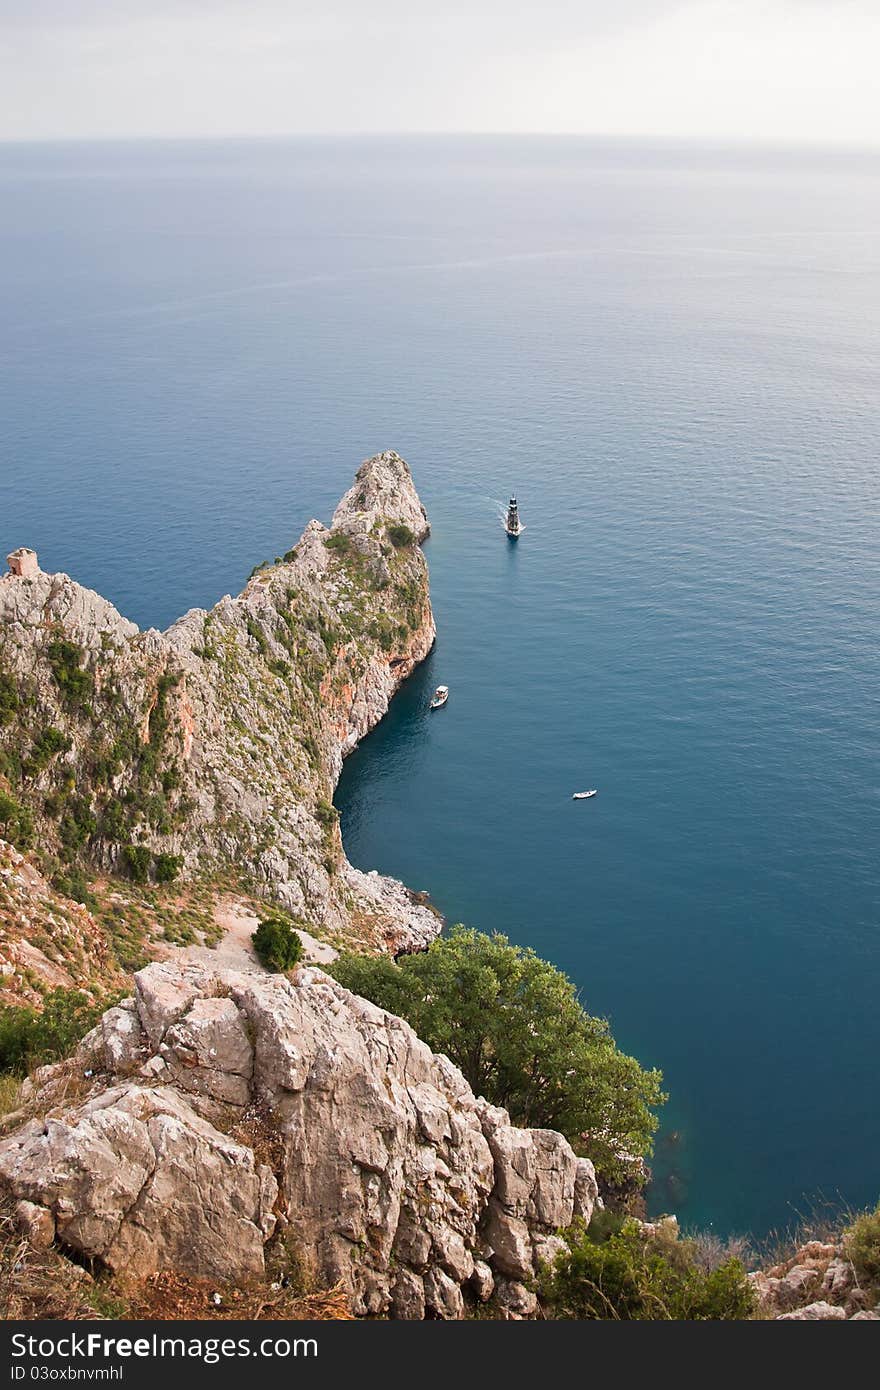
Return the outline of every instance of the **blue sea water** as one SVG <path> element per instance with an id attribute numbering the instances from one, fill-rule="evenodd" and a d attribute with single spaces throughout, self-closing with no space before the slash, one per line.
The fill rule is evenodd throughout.
<path id="1" fill-rule="evenodd" d="M 0 147 L 0 551 L 21 544 L 106 595 L 139 624 L 165 626 L 181 611 L 239 589 L 255 561 L 284 552 L 313 514 L 326 519 L 362 457 L 391 446 L 408 457 L 435 529 L 426 549 L 440 636 L 435 652 L 346 767 L 338 795 L 348 856 L 427 890 L 450 919 L 505 932 L 566 968 L 627 1049 L 664 1071 L 669 1094 L 651 1204 L 721 1231 L 781 1227 L 820 1196 L 863 1205 L 880 1193 L 879 715 L 880 159 L 873 155 L 773 153 L 553 139 L 435 139 Z M 513 489 L 528 529 L 511 545 L 496 514 Z M 439 681 L 452 686 L 448 707 L 429 717 L 426 698 Z M 572 803 L 572 791 L 598 786 L 594 802 Z"/>

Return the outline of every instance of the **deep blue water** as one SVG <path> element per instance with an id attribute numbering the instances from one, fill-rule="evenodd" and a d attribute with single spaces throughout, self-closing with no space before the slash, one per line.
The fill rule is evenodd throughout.
<path id="1" fill-rule="evenodd" d="M 326 519 L 362 457 L 392 446 L 409 458 L 435 528 L 427 549 L 440 636 L 435 653 L 347 766 L 339 796 L 349 857 L 427 889 L 447 915 L 532 945 L 573 974 L 590 1009 L 609 1015 L 620 1043 L 665 1073 L 670 1099 L 653 1204 L 723 1229 L 780 1227 L 819 1194 L 865 1204 L 880 1192 L 878 766 L 880 160 L 867 156 L 779 155 L 514 138 L 488 139 L 0 148 L 0 553 L 20 543 L 107 595 L 140 624 L 165 626 L 182 610 L 238 590 L 255 561 L 283 552 L 313 514 Z M 498 528 L 495 503 L 516 489 L 528 530 L 514 547 Z M 425 698 L 440 680 L 453 688 L 448 708 L 429 719 Z M 591 804 L 569 800 L 584 785 L 601 788 Z"/>

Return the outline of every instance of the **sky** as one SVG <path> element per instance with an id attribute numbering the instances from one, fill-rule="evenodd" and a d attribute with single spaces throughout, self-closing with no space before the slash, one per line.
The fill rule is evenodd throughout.
<path id="1" fill-rule="evenodd" d="M 307 0 L 0 0 L 0 136 L 2 140 L 252 135 L 292 133 L 526 131 L 880 147 L 880 0 Z"/>

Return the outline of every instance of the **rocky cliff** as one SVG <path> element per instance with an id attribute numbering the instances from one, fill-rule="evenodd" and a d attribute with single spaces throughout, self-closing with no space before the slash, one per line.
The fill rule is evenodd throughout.
<path id="1" fill-rule="evenodd" d="M 57 988 L 86 990 L 99 998 L 122 988 L 125 982 L 104 929 L 87 908 L 55 890 L 28 858 L 0 839 L 0 1006 L 39 1006 L 45 993 Z"/>
<path id="2" fill-rule="evenodd" d="M 490 1297 L 499 1316 L 528 1316 L 537 1304 L 527 1285 L 539 1259 L 551 1259 L 562 1244 L 554 1233 L 578 1215 L 589 1221 L 598 1195 L 593 1168 L 556 1132 L 512 1127 L 506 1113 L 475 1097 L 457 1068 L 427 1047 L 404 1022 L 351 994 L 317 969 L 301 968 L 293 978 L 164 962 L 138 972 L 133 998 L 110 1010 L 70 1062 L 43 1069 L 26 1089 L 26 1109 L 4 1123 L 15 1131 L 0 1143 L 0 1180 L 18 1202 L 18 1220 L 37 1244 L 56 1240 L 66 1249 L 136 1279 L 167 1268 L 234 1284 L 263 1276 L 267 1249 L 282 1247 L 292 1265 L 348 1292 L 354 1312 L 454 1319 Z"/>
<path id="3" fill-rule="evenodd" d="M 423 947 L 438 931 L 438 918 L 395 881 L 356 871 L 344 858 L 332 796 L 344 756 L 382 717 L 395 690 L 430 650 L 435 634 L 421 543 L 430 529 L 405 461 L 390 451 L 365 461 L 327 528 L 314 520 L 284 558 L 256 570 L 238 598 L 225 597 L 210 611 L 191 609 L 166 632 L 140 631 L 103 598 L 65 575 L 42 573 L 32 550 L 14 551 L 0 586 L 0 828 L 20 844 L 32 838 L 63 863 L 87 860 L 122 875 L 163 880 L 235 866 L 297 917 L 394 950 Z"/>

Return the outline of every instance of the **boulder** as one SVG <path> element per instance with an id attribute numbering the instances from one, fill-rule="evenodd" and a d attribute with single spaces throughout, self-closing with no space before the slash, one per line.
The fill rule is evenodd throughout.
<path id="1" fill-rule="evenodd" d="M 108 1011 L 71 1063 L 93 1090 L 86 1099 L 69 1103 L 57 1067 L 36 1080 L 32 1106 L 52 1101 L 45 1121 L 30 1120 L 0 1142 L 0 1176 L 18 1200 L 45 1210 L 61 1244 L 137 1276 L 166 1268 L 228 1280 L 262 1273 L 265 1243 L 280 1216 L 286 1237 L 320 1282 L 343 1283 L 358 1314 L 455 1319 L 502 1287 L 505 1316 L 531 1316 L 532 1298 L 524 1289 L 540 1261 L 551 1261 L 565 1246 L 557 1233 L 577 1215 L 589 1216 L 596 1200 L 595 1173 L 559 1133 L 513 1127 L 506 1112 L 477 1099 L 449 1059 L 433 1054 L 406 1023 L 352 994 L 316 968 L 301 967 L 292 978 L 252 969 L 240 972 L 164 961 L 137 973 L 133 998 Z M 273 1170 L 258 1161 L 242 1134 L 251 1134 L 244 1117 L 261 1115 Z"/>
<path id="2" fill-rule="evenodd" d="M 31 1121 L 0 1145 L 0 1176 L 15 1194 L 46 1209 L 53 1216 L 59 1240 L 73 1250 L 137 1277 L 168 1267 L 192 1274 L 234 1280 L 264 1273 L 263 1245 L 274 1226 L 273 1206 L 277 1189 L 270 1171 L 256 1163 L 252 1151 L 226 1138 L 193 1112 L 173 1089 L 146 1089 L 130 1084 L 115 1087 L 58 1117 Z"/>
<path id="3" fill-rule="evenodd" d="M 777 1320 L 846 1320 L 846 1314 L 843 1308 L 831 1304 L 825 1301 L 816 1301 L 794 1311 L 782 1314 Z"/>
<path id="4" fill-rule="evenodd" d="M 839 1257 L 834 1257 L 826 1268 L 822 1284 L 822 1290 L 832 1299 L 838 1299 L 845 1298 L 855 1283 L 855 1276 L 853 1268 L 849 1261 Z"/>

